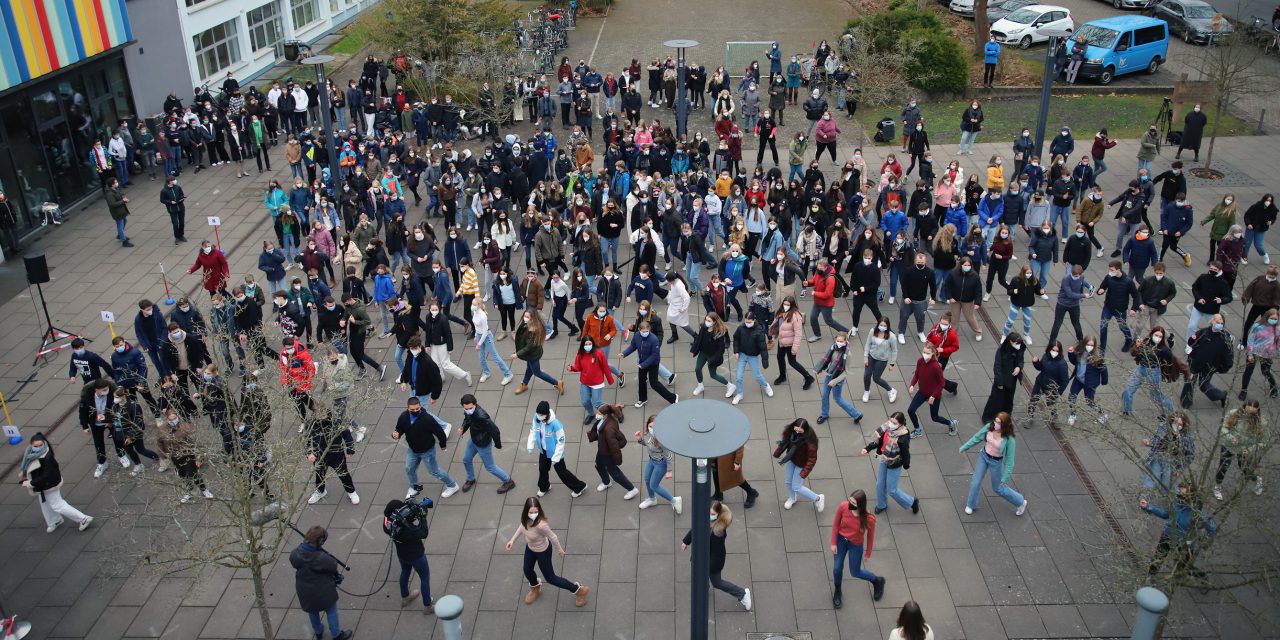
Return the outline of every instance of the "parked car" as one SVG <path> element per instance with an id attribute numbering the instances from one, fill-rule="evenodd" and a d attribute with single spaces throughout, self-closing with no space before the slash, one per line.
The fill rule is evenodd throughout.
<path id="1" fill-rule="evenodd" d="M 1086 58 L 1079 71 L 1080 77 L 1096 79 L 1102 84 L 1110 84 L 1116 76 L 1144 70 L 1153 75 L 1168 57 L 1169 25 L 1161 19 L 1135 15 L 1121 15 L 1088 22 L 1077 29 L 1074 37 L 1083 38 L 1087 45 Z"/>
<path id="2" fill-rule="evenodd" d="M 973 18 L 975 14 L 974 4 L 974 0 L 951 0 L 948 6 L 949 10 L 963 17 Z"/>
<path id="3" fill-rule="evenodd" d="M 1186 42 L 1207 45 L 1233 33 L 1234 29 L 1229 20 L 1209 4 L 1200 0 L 1163 0 L 1153 7 L 1153 16 L 1165 20 L 1168 24 L 1171 32 L 1180 34 Z"/>
<path id="4" fill-rule="evenodd" d="M 987 6 L 987 15 L 989 24 L 993 24 L 1002 18 L 1015 11 L 1023 7 L 1036 4 L 1036 0 L 1004 0 L 1000 2 L 993 2 Z"/>
<path id="5" fill-rule="evenodd" d="M 1109 1 L 1112 6 L 1117 10 L 1132 9 L 1148 10 L 1159 0 L 1102 0 Z"/>
<path id="6" fill-rule="evenodd" d="M 1051 33 L 1072 32 L 1075 27 L 1070 11 L 1062 6 L 1044 5 L 1030 5 L 1014 11 L 991 26 L 990 33 L 999 43 L 1014 45 L 1027 50 L 1034 43 L 1047 42 Z"/>

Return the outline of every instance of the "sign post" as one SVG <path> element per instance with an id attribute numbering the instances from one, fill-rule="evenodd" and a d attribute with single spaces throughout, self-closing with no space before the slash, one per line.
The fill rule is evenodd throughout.
<path id="1" fill-rule="evenodd" d="M 114 313 L 108 310 L 104 310 L 100 312 L 100 318 L 108 325 L 111 336 L 113 340 L 117 337 L 113 325 L 115 318 Z"/>
<path id="2" fill-rule="evenodd" d="M 207 224 L 213 228 L 215 233 L 215 245 L 220 253 L 226 254 L 222 250 L 220 244 L 219 228 L 221 225 L 220 217 L 216 216 L 207 216 Z"/>
<path id="3" fill-rule="evenodd" d="M 175 300 L 170 294 L 169 284 L 162 261 L 159 265 L 160 272 L 165 291 L 165 304 L 170 305 L 175 304 Z"/>
<path id="4" fill-rule="evenodd" d="M 0 391 L 0 408 L 3 408 L 3 412 L 5 417 L 5 423 L 3 427 L 4 434 L 8 439 L 9 445 L 17 445 L 21 443 L 23 439 L 18 426 L 13 425 L 10 416 L 4 396 Z"/>

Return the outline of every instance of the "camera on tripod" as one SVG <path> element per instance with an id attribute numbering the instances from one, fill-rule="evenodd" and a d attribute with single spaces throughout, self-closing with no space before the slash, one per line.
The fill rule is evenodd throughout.
<path id="1" fill-rule="evenodd" d="M 419 502 L 406 502 L 386 516 L 386 525 L 390 536 L 394 539 L 402 540 L 409 538 L 425 538 L 429 531 L 429 525 L 427 519 L 427 511 L 433 507 L 433 501 L 429 498 L 424 498 Z"/>

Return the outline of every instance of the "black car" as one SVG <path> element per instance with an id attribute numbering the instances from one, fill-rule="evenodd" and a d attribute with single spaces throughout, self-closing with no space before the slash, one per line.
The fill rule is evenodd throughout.
<path id="1" fill-rule="evenodd" d="M 1234 29 L 1228 19 L 1209 4 L 1200 0 L 1164 0 L 1153 7 L 1153 16 L 1167 21 L 1171 35 L 1180 34 L 1185 42 L 1208 45 L 1233 33 Z"/>

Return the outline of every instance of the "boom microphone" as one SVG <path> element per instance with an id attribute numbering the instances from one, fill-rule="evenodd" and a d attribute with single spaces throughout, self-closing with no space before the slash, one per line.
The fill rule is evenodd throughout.
<path id="1" fill-rule="evenodd" d="M 282 505 L 278 502 L 271 502 L 262 508 L 251 513 L 251 522 L 253 526 L 263 526 L 280 518 L 280 512 Z"/>

